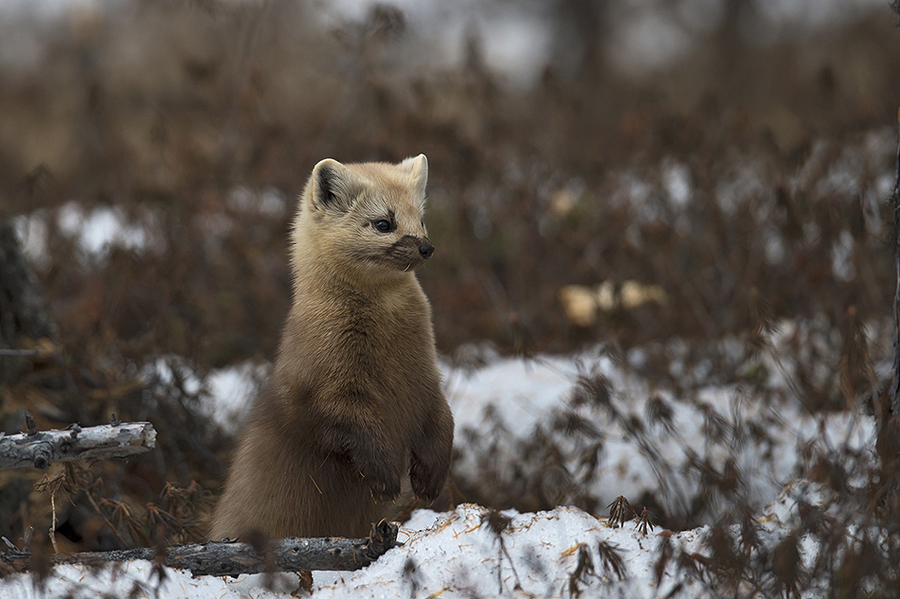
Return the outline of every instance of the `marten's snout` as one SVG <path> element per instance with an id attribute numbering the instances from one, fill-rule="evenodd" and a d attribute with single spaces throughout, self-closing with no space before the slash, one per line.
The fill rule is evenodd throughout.
<path id="1" fill-rule="evenodd" d="M 404 235 L 403 237 L 392 244 L 385 252 L 389 260 L 394 267 L 400 270 L 407 271 L 415 268 L 422 264 L 432 256 L 435 248 L 428 238 L 411 235 Z"/>

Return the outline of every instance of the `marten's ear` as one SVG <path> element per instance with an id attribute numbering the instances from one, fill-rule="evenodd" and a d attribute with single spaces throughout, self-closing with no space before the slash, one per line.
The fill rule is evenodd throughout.
<path id="1" fill-rule="evenodd" d="M 406 169 L 412 179 L 412 183 L 416 191 L 417 200 L 424 206 L 426 189 L 428 174 L 428 164 L 426 156 L 422 153 L 415 157 L 408 158 L 399 164 L 399 168 Z"/>
<path id="2" fill-rule="evenodd" d="M 311 200 L 314 208 L 325 211 L 342 213 L 349 211 L 364 188 L 364 183 L 342 164 L 332 159 L 324 159 L 315 166 L 311 178 Z"/>

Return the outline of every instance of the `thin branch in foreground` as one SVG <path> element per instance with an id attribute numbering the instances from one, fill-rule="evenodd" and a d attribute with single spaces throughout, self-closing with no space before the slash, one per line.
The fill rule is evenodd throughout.
<path id="1" fill-rule="evenodd" d="M 65 473 L 60 472 L 51 477 L 45 473 L 41 481 L 34 486 L 35 490 L 41 493 L 46 492 L 50 493 L 52 516 L 52 520 L 51 527 L 49 531 L 49 537 L 55 553 L 59 553 L 59 550 L 56 539 L 57 520 L 56 501 L 56 497 L 65 482 Z"/>
<path id="2" fill-rule="evenodd" d="M 134 423 L 116 423 L 84 428 L 74 424 L 65 430 L 38 431 L 13 435 L 4 435 L 0 432 L 0 470 L 27 467 L 46 468 L 52 463 L 88 459 L 107 459 L 133 456 L 155 448 L 156 431 L 150 422 L 136 422 Z"/>
<path id="3" fill-rule="evenodd" d="M 22 349 L 0 348 L 0 357 L 34 357 L 42 354 L 42 349 Z"/>
<path id="4" fill-rule="evenodd" d="M 250 544 L 238 542 L 211 542 L 167 547 L 162 563 L 167 567 L 191 571 L 193 575 L 237 576 L 244 573 L 252 574 L 270 571 L 274 567 L 275 571 L 303 572 L 313 570 L 356 570 L 369 565 L 397 544 L 398 526 L 383 520 L 374 526 L 368 539 L 322 538 L 287 538 L 269 543 L 266 551 L 260 552 Z M 155 560 L 159 551 L 150 547 L 130 550 L 94 552 L 47 556 L 53 565 L 68 564 L 82 564 L 93 567 L 100 567 L 112 562 L 123 562 L 135 560 Z M 0 552 L 0 571 L 13 572 L 29 572 L 32 554 L 22 551 Z"/>

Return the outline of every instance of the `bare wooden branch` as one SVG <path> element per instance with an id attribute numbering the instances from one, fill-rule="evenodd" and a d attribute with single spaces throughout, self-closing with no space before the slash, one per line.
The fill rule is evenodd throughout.
<path id="1" fill-rule="evenodd" d="M 168 567 L 191 571 L 193 575 L 237 576 L 246 573 L 250 574 L 268 571 L 355 570 L 369 565 L 397 544 L 398 525 L 383 521 L 374 526 L 369 539 L 321 538 L 289 538 L 271 542 L 265 550 L 259 551 L 249 544 L 237 542 L 211 542 L 170 547 L 166 550 L 163 564 Z M 140 559 L 154 561 L 158 550 L 147 548 L 131 550 L 44 556 L 53 564 L 84 564 L 95 568 L 111 562 L 122 562 Z M 6 567 L 7 572 L 26 572 L 33 562 L 31 553 L 16 551 L 0 552 L 0 572 Z"/>
<path id="2" fill-rule="evenodd" d="M 33 466 L 42 469 L 55 462 L 71 461 L 81 459 L 101 459 L 133 456 L 155 448 L 156 431 L 150 422 L 136 422 L 134 423 L 116 423 L 84 428 L 74 424 L 65 430 L 38 431 L 6 436 L 0 433 L 0 470 Z"/>
<path id="3" fill-rule="evenodd" d="M 39 349 L 20 349 L 0 348 L 0 357 L 32 357 L 39 356 L 43 351 Z"/>

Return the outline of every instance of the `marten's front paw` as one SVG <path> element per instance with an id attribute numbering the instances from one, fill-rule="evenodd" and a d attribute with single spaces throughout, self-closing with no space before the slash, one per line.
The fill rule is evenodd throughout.
<path id="1" fill-rule="evenodd" d="M 434 501 L 439 495 L 443 489 L 447 477 L 448 469 L 444 464 L 434 464 L 430 468 L 417 459 L 413 458 L 410 467 L 410 481 L 414 492 L 416 496 L 428 504 Z"/>
<path id="2" fill-rule="evenodd" d="M 376 501 L 389 501 L 398 497 L 401 491 L 401 468 L 391 468 L 389 460 L 378 461 L 374 460 L 359 460 L 359 471 L 364 481 L 369 487 L 373 496 Z"/>
<path id="3" fill-rule="evenodd" d="M 371 442 L 366 445 L 360 444 L 352 458 L 363 480 L 369 487 L 373 496 L 376 501 L 391 501 L 400 495 L 401 489 L 402 460 L 398 452 L 389 446 L 384 446 Z"/>
<path id="4" fill-rule="evenodd" d="M 365 482 L 367 483 L 375 500 L 381 502 L 394 500 L 399 496 L 401 491 L 400 479 L 398 475 L 395 481 L 392 477 L 390 480 L 376 477 L 364 477 Z"/>

